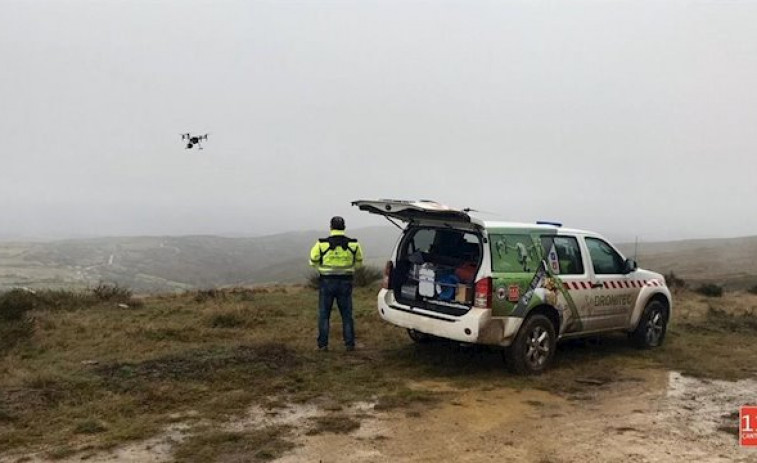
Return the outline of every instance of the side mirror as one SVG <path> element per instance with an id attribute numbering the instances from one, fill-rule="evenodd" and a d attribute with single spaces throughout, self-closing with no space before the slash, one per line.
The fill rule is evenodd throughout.
<path id="1" fill-rule="evenodd" d="M 624 274 L 628 274 L 636 270 L 637 270 L 638 266 L 637 262 L 635 260 L 631 259 L 626 259 L 624 263 Z"/>

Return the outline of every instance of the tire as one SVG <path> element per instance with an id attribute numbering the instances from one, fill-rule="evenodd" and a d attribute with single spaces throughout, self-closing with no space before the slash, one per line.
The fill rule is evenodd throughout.
<path id="1" fill-rule="evenodd" d="M 412 329 L 407 329 L 407 333 L 411 340 L 418 344 L 425 344 L 429 343 L 433 341 L 434 337 L 428 334 Z"/>
<path id="2" fill-rule="evenodd" d="M 516 374 L 529 375 L 540 374 L 548 368 L 553 358 L 556 347 L 556 338 L 555 329 L 550 319 L 540 314 L 535 314 L 528 317 L 523 323 L 518 332 L 512 345 L 506 349 L 504 354 L 507 367 Z"/>
<path id="3" fill-rule="evenodd" d="M 654 300 L 647 304 L 636 328 L 631 334 L 630 338 L 633 344 L 638 348 L 647 349 L 661 346 L 664 340 L 666 332 L 668 320 L 668 313 L 666 307 L 660 301 Z"/>

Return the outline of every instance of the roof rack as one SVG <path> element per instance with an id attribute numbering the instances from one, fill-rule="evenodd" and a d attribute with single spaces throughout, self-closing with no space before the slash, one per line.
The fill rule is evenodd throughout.
<path id="1" fill-rule="evenodd" d="M 557 227 L 562 227 L 562 223 L 550 221 L 536 221 L 536 224 L 541 225 L 551 225 Z"/>

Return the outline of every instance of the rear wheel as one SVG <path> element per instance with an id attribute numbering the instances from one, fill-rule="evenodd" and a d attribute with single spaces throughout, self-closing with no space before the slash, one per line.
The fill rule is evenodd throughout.
<path id="1" fill-rule="evenodd" d="M 536 314 L 527 318 L 523 323 L 511 346 L 505 350 L 505 358 L 508 368 L 512 371 L 519 374 L 540 374 L 550 365 L 556 346 L 556 338 L 554 326 L 546 316 L 540 314 Z"/>
<path id="2" fill-rule="evenodd" d="M 421 344 L 429 343 L 434 339 L 431 335 L 412 329 L 407 329 L 408 336 L 416 343 Z"/>
<path id="3" fill-rule="evenodd" d="M 659 301 L 655 300 L 648 303 L 645 308 L 637 327 L 631 334 L 631 339 L 634 345 L 640 348 L 646 349 L 660 346 L 663 342 L 665 337 L 668 319 L 667 310 L 665 306 Z"/>

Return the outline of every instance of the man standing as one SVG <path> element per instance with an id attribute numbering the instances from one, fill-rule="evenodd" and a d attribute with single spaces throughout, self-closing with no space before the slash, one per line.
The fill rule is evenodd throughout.
<path id="1" fill-rule="evenodd" d="M 319 283 L 319 297 L 318 336 L 317 341 L 318 349 L 324 351 L 328 349 L 330 315 L 332 306 L 335 298 L 339 309 L 342 321 L 344 343 L 348 351 L 354 350 L 355 344 L 354 324 L 352 313 L 352 285 L 355 268 L 362 265 L 363 255 L 361 247 L 356 239 L 348 238 L 345 234 L 345 223 L 343 217 L 335 216 L 330 220 L 330 237 L 319 239 L 312 248 L 310 254 L 310 265 L 317 268 L 320 276 Z"/>

